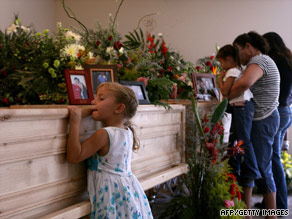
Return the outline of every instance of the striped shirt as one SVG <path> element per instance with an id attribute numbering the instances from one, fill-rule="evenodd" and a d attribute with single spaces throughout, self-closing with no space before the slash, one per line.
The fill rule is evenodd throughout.
<path id="1" fill-rule="evenodd" d="M 254 96 L 253 100 L 255 109 L 254 116 L 253 120 L 261 120 L 267 118 L 277 108 L 280 89 L 280 75 L 277 67 L 275 63 L 269 56 L 260 54 L 251 58 L 247 65 L 247 67 L 252 64 L 257 64 L 263 71 L 263 76 L 254 83 L 250 88 L 250 89 Z"/>

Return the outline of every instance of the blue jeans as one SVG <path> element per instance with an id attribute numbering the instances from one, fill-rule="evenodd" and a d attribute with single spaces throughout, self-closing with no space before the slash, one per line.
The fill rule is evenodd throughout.
<path id="1" fill-rule="evenodd" d="M 286 106 L 288 107 L 278 107 L 278 109 L 280 116 L 280 125 L 277 133 L 275 136 L 273 147 L 272 165 L 272 169 L 276 186 L 277 190 L 276 196 L 277 208 L 278 209 L 286 209 L 288 208 L 287 199 L 287 188 L 283 166 L 281 160 L 281 150 L 283 141 L 287 130 L 290 126 L 292 122 L 292 107 Z"/>
<path id="2" fill-rule="evenodd" d="M 240 147 L 244 148 L 244 156 L 239 155 L 235 157 L 230 157 L 229 163 L 233 169 L 233 173 L 236 175 L 240 185 L 244 187 L 254 187 L 254 180 L 260 178 L 261 176 L 259 171 L 255 154 L 251 140 L 252 121 L 254 112 L 254 106 L 252 101 L 246 101 L 244 106 L 231 106 L 232 116 L 232 122 L 230 142 L 232 145 L 235 140 L 240 141 L 238 140 L 243 140 L 243 145 Z"/>
<path id="3" fill-rule="evenodd" d="M 272 192 L 276 192 L 276 188 L 272 170 L 272 166 L 273 148 L 274 140 L 278 130 L 280 122 L 280 118 L 279 113 L 276 108 L 271 115 L 264 119 L 260 120 L 253 121 L 251 139 L 253 144 L 260 173 L 262 177 L 261 184 L 261 189 L 264 194 Z"/>

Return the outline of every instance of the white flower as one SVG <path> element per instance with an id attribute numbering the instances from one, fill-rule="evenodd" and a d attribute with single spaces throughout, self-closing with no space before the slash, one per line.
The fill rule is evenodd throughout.
<path id="1" fill-rule="evenodd" d="M 188 81 L 187 85 L 188 83 L 188 86 L 192 87 L 193 85 L 194 84 L 190 81 Z"/>
<path id="2" fill-rule="evenodd" d="M 61 54 L 66 57 L 67 56 L 71 57 L 78 58 L 78 54 L 80 51 L 81 50 L 85 50 L 84 46 L 83 46 L 76 44 L 68 44 L 70 45 L 66 45 L 61 51 Z"/>
<path id="3" fill-rule="evenodd" d="M 84 68 L 79 64 L 75 66 L 75 70 L 84 70 Z"/>
<path id="4" fill-rule="evenodd" d="M 10 25 L 7 29 L 7 33 L 9 34 L 13 32 L 16 32 L 18 26 L 13 23 L 13 24 Z"/>
<path id="5" fill-rule="evenodd" d="M 159 38 L 163 37 L 163 34 L 162 33 L 158 33 L 158 37 L 161 37 Z"/>
<path id="6" fill-rule="evenodd" d="M 170 56 L 170 59 L 172 60 L 176 59 L 172 56 Z"/>
<path id="7" fill-rule="evenodd" d="M 93 53 L 92 52 L 88 52 L 88 58 L 90 59 L 94 58 Z"/>
<path id="8" fill-rule="evenodd" d="M 68 39 L 73 39 L 77 42 L 79 42 L 81 38 L 81 36 L 69 30 L 69 32 L 68 30 L 65 34 L 65 37 Z"/>
<path id="9" fill-rule="evenodd" d="M 181 64 L 180 60 L 178 60 L 178 64 Z"/>
<path id="10" fill-rule="evenodd" d="M 30 28 L 23 26 L 20 27 L 25 31 L 23 32 L 29 32 L 30 30 Z"/>
<path id="11" fill-rule="evenodd" d="M 114 55 L 115 53 L 115 51 L 113 47 L 107 47 L 106 49 L 106 53 L 108 53 L 110 55 Z"/>
<path id="12" fill-rule="evenodd" d="M 180 71 L 180 67 L 178 66 L 175 68 L 179 71 Z"/>
<path id="13" fill-rule="evenodd" d="M 123 54 L 125 50 L 122 46 L 119 50 L 119 53 L 122 54 Z"/>

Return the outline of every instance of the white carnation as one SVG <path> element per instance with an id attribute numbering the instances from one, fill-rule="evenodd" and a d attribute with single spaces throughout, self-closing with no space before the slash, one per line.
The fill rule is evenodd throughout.
<path id="1" fill-rule="evenodd" d="M 79 42 L 81 38 L 81 36 L 69 30 L 69 32 L 68 30 L 65 34 L 65 38 L 69 39 L 73 39 L 77 42 Z"/>
<path id="2" fill-rule="evenodd" d="M 83 46 L 76 44 L 69 44 L 67 45 L 62 49 L 61 54 L 66 57 L 67 56 L 71 57 L 78 58 L 78 52 L 79 54 L 80 50 L 84 50 L 84 46 Z"/>

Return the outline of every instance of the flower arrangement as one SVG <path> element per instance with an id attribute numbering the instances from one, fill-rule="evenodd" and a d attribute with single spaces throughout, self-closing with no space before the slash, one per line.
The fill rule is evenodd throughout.
<path id="1" fill-rule="evenodd" d="M 215 55 L 210 55 L 212 56 L 208 56 L 198 59 L 197 63 L 196 68 L 195 67 L 197 73 L 212 73 L 216 75 L 222 70 L 222 68 L 219 62 L 215 59 Z M 216 53 L 218 52 L 220 48 L 218 47 L 220 46 L 216 45 Z"/>
<path id="2" fill-rule="evenodd" d="M 291 189 L 292 175 L 292 162 L 291 155 L 286 151 L 282 151 L 281 156 L 281 162 L 282 162 L 285 174 L 286 182 L 288 190 L 289 189 Z"/>
<path id="3" fill-rule="evenodd" d="M 45 30 L 41 33 L 37 32 L 30 28 L 22 26 L 20 21 L 17 16 L 12 25 L 4 32 L 0 32 L 0 76 L 1 80 L 0 85 L 0 106 L 8 106 L 14 104 L 68 104 L 68 100 L 65 81 L 63 73 L 65 69 L 82 69 L 85 64 L 113 64 L 117 66 L 120 80 L 127 80 L 131 81 L 140 80 L 144 81 L 151 103 L 159 104 L 161 99 L 178 98 L 186 99 L 192 90 L 192 85 L 190 77 L 190 73 L 194 71 L 192 63 L 184 61 L 181 55 L 167 47 L 167 45 L 161 33 L 156 40 L 155 36 L 148 33 L 144 34 L 141 28 L 137 29 L 125 36 L 126 40 L 123 41 L 120 35 L 116 30 L 117 28 L 115 22 L 116 16 L 109 15 L 109 24 L 107 28 L 103 28 L 98 24 L 96 30 L 91 29 L 89 30 L 82 24 L 83 30 L 71 30 L 63 28 L 61 23 L 57 24 L 57 32 L 49 34 L 49 30 Z M 69 18 L 73 18 L 80 24 L 82 23 L 75 18 L 68 14 Z M 69 13 L 65 5 L 63 1 L 65 11 Z"/>
<path id="4" fill-rule="evenodd" d="M 215 110 L 211 119 L 206 116 L 202 119 L 199 118 L 194 99 L 193 102 L 193 106 L 195 118 L 195 122 L 198 128 L 201 140 L 198 147 L 194 139 L 193 148 L 193 152 L 190 157 L 189 162 L 189 171 L 184 180 L 186 187 L 186 191 L 180 195 L 175 197 L 168 206 L 168 209 L 161 216 L 161 218 L 182 218 L 186 219 L 190 218 L 201 218 L 201 214 L 206 218 L 244 218 L 240 216 L 232 216 L 220 217 L 220 209 L 243 209 L 245 205 L 241 198 L 241 188 L 238 184 L 235 177 L 231 172 L 231 168 L 228 164 L 228 159 L 229 155 L 237 155 L 238 153 L 242 153 L 243 149 L 239 147 L 241 143 L 235 145 L 231 152 L 222 143 L 223 135 L 224 131 L 221 120 L 227 105 L 227 101 L 225 100 L 220 103 Z"/>

